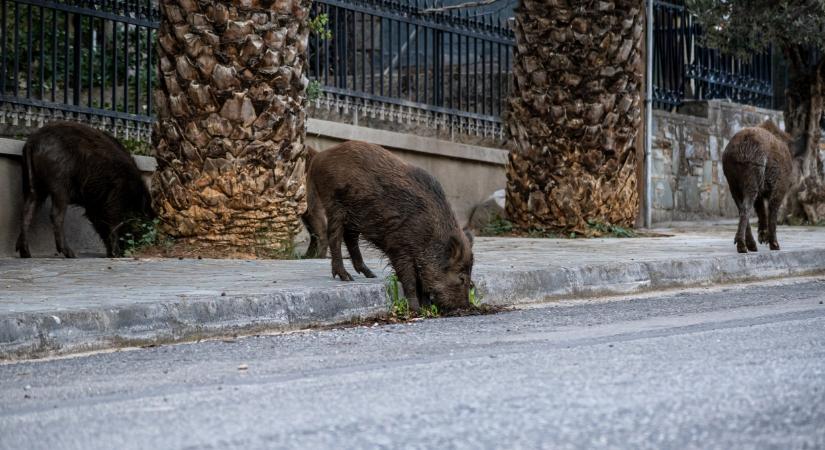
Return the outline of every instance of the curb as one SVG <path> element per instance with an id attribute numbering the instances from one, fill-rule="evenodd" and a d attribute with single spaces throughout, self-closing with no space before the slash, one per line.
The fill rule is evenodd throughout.
<path id="1" fill-rule="evenodd" d="M 205 296 L 153 303 L 144 303 L 115 308 L 101 308 L 68 312 L 8 314 L 0 317 L 0 360 L 26 359 L 128 346 L 153 345 L 246 333 L 287 331 L 322 325 L 331 325 L 380 316 L 387 312 L 387 296 L 382 282 L 348 284 L 345 288 L 282 291 L 264 295 Z M 825 273 L 825 249 L 756 253 L 708 258 L 696 258 L 600 264 L 548 269 L 499 271 L 480 275 L 476 285 L 485 303 L 508 306 L 549 301 L 562 298 L 625 294 L 660 289 L 758 280 Z"/>

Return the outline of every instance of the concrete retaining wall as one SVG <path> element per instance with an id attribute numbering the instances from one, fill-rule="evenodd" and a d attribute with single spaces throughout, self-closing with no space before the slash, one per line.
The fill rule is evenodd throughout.
<path id="1" fill-rule="evenodd" d="M 314 119 L 310 119 L 308 123 L 307 142 L 321 150 L 347 140 L 360 140 L 375 143 L 386 147 L 408 161 L 429 171 L 441 182 L 457 215 L 462 222 L 466 222 L 474 206 L 496 190 L 504 187 L 506 182 L 504 167 L 507 155 L 505 150 L 463 144 L 409 134 L 374 129 Z M 0 138 L 0 257 L 15 256 L 14 247 L 19 230 L 22 202 L 20 157 L 23 141 Z M 103 245 L 79 208 L 71 207 L 66 219 L 66 234 L 75 252 L 101 254 L 105 252 Z M 49 216 L 50 203 L 45 203 L 35 220 L 30 244 L 34 256 L 54 255 L 55 250 Z M 154 158 L 137 156 L 136 161 L 148 180 L 155 167 Z"/>
<path id="2" fill-rule="evenodd" d="M 784 128 L 782 112 L 722 101 L 688 103 L 677 113 L 654 111 L 653 164 L 653 221 L 658 223 L 678 221 L 737 217 L 738 214 L 722 170 L 721 155 L 730 138 L 742 128 L 757 125 L 769 117 Z"/>

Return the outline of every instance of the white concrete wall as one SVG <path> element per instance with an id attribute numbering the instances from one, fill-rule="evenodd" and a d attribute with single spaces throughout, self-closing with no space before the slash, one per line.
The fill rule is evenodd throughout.
<path id="1" fill-rule="evenodd" d="M 384 146 L 411 163 L 420 166 L 434 175 L 442 185 L 462 225 L 468 220 L 473 207 L 506 184 L 505 167 L 508 152 L 503 150 L 462 144 L 408 134 L 355 126 L 310 118 L 308 122 L 307 143 L 321 150 L 347 140 L 361 140 Z M 22 202 L 22 187 L 20 157 L 23 141 L 0 138 L 0 257 L 16 256 L 14 247 L 19 231 Z M 66 219 L 66 236 L 74 250 L 82 254 L 101 255 L 105 253 L 103 245 L 84 216 L 81 208 L 71 207 Z M 41 209 L 34 222 L 30 243 L 33 256 L 44 256 L 55 255 L 53 236 L 48 214 L 50 206 L 47 202 Z M 156 166 L 153 158 L 137 156 L 136 161 L 148 180 Z"/>

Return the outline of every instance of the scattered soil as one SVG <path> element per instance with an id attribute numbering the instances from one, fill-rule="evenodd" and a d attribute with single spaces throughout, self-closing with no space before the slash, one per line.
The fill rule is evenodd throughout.
<path id="1" fill-rule="evenodd" d="M 512 309 L 508 307 L 497 305 L 482 304 L 479 306 L 470 306 L 469 308 L 452 311 L 433 317 L 424 317 L 412 312 L 409 316 L 390 315 L 360 319 L 355 319 L 345 324 L 345 326 L 356 326 L 379 325 L 411 323 L 427 319 L 450 317 L 459 317 L 485 315 L 494 314 Z M 332 328 L 341 327 L 341 324 L 331 326 Z"/>
<path id="2" fill-rule="evenodd" d="M 131 253 L 130 256 L 138 258 L 167 258 L 190 259 L 234 259 L 245 260 L 268 259 L 296 259 L 292 251 L 286 252 L 262 248 L 239 248 L 209 243 L 197 243 L 184 240 L 175 240 L 166 243 L 143 247 Z"/>

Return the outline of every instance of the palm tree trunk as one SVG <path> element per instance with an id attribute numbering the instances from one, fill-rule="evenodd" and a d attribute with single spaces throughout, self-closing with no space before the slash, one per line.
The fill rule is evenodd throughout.
<path id="1" fill-rule="evenodd" d="M 538 228 L 591 234 L 589 223 L 597 222 L 628 227 L 633 226 L 639 207 L 636 172 L 636 136 L 640 128 L 641 95 L 643 68 L 643 0 L 613 0 L 593 2 L 583 0 L 555 1 L 522 0 L 515 17 L 514 83 L 504 124 L 510 136 L 507 195 L 507 212 L 510 220 L 523 229 Z"/>
<path id="2" fill-rule="evenodd" d="M 793 151 L 794 155 L 794 183 L 789 190 L 781 215 L 787 223 L 804 222 L 817 224 L 825 220 L 825 172 L 819 152 L 819 144 L 822 133 L 820 122 L 825 106 L 825 57 L 820 56 L 820 60 L 810 64 L 812 50 L 799 46 L 784 48 L 788 66 L 789 81 L 784 114 L 786 130 L 794 139 Z"/>
<path id="3" fill-rule="evenodd" d="M 307 23 L 310 0 L 277 0 L 273 2 L 234 2 L 223 0 L 160 0 L 162 23 L 158 34 L 159 82 L 155 94 L 157 122 L 152 133 L 159 167 L 153 179 L 154 201 L 166 233 L 187 242 L 237 248 L 263 248 L 277 251 L 290 248 L 305 206 L 305 152 L 303 144 L 305 125 L 306 50 L 309 31 Z"/>

